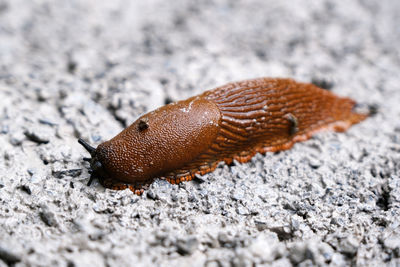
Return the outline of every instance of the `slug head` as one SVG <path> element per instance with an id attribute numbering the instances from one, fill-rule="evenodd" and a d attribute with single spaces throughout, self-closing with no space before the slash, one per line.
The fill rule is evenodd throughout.
<path id="1" fill-rule="evenodd" d="M 199 97 L 194 97 L 186 100 L 164 106 L 142 116 L 113 138 L 100 144 L 97 148 L 93 148 L 80 138 L 79 143 L 91 154 L 91 158 L 83 159 L 91 163 L 91 177 L 89 184 L 96 177 L 100 183 L 106 187 L 111 187 L 144 184 L 158 177 L 163 177 L 183 168 L 186 164 L 190 164 L 197 156 L 206 151 L 213 143 L 219 131 L 220 111 L 215 103 Z"/>

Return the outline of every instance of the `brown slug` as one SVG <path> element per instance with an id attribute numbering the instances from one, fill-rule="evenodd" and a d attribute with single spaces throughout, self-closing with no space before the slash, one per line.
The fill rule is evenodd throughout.
<path id="1" fill-rule="evenodd" d="M 255 154 L 288 149 L 296 142 L 307 140 L 316 132 L 325 129 L 344 131 L 352 125 L 365 119 L 368 114 L 354 112 L 355 102 L 348 98 L 339 97 L 312 84 L 297 82 L 291 79 L 273 78 L 261 78 L 231 83 L 188 99 L 169 104 L 144 115 L 116 136 L 94 148 L 79 138 L 79 142 L 91 154 L 91 158 L 84 158 L 91 165 L 89 185 L 95 177 L 107 188 L 122 189 L 128 188 L 137 194 L 141 194 L 144 187 L 158 177 L 174 184 L 191 180 L 197 174 L 203 174 L 213 171 L 219 162 L 223 161 L 229 164 L 235 159 L 242 163 L 249 161 Z"/>

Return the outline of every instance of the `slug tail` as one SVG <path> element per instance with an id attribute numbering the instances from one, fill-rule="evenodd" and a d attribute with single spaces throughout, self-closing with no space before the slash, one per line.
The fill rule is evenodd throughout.
<path id="1" fill-rule="evenodd" d="M 333 131 L 340 132 L 344 132 L 348 129 L 353 125 L 358 123 L 364 120 L 369 116 L 365 114 L 355 113 L 351 113 L 348 118 L 342 121 L 338 121 L 332 124 L 331 127 L 327 127 L 327 128 L 331 128 Z"/>
<path id="2" fill-rule="evenodd" d="M 335 116 L 335 121 L 331 125 L 327 125 L 327 127 L 334 131 L 339 132 L 344 132 L 353 125 L 358 123 L 364 120 L 369 116 L 369 112 L 367 111 L 358 110 L 359 106 L 355 101 L 349 98 L 337 98 L 336 102 L 332 109 Z"/>

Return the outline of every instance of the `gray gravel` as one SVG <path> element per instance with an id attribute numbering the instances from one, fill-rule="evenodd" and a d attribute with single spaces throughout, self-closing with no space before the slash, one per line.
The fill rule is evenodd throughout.
<path id="1" fill-rule="evenodd" d="M 104 1 L 90 0 L 50 1 L 0 0 L 0 266 L 130 266 L 236 266 L 271 265 L 275 266 L 346 265 L 400 265 L 400 27 L 400 2 L 392 0 L 346 1 L 277 1 L 273 0 L 135 1 Z M 288 151 L 258 155 L 246 164 L 221 165 L 213 172 L 193 181 L 174 186 L 158 179 L 141 198 L 128 191 L 107 190 L 96 182 L 89 188 L 87 166 L 81 159 L 88 155 L 76 141 L 80 137 L 96 145 L 112 137 L 141 114 L 170 101 L 183 99 L 228 82 L 263 76 L 291 77 L 301 81 L 314 81 L 331 86 L 333 92 L 379 108 L 378 113 L 345 133 L 322 133 Z"/>

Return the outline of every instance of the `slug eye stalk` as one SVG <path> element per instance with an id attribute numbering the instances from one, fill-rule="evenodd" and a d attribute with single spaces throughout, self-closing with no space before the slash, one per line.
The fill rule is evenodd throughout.
<path id="1" fill-rule="evenodd" d="M 78 140 L 79 145 L 80 144 L 92 155 L 95 150 L 95 148 L 90 145 L 82 139 L 80 137 Z M 88 160 L 85 160 L 85 157 L 84 160 L 86 161 Z"/>

